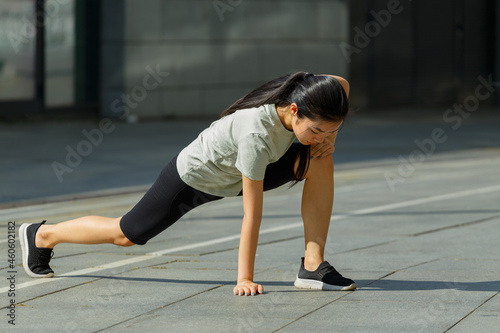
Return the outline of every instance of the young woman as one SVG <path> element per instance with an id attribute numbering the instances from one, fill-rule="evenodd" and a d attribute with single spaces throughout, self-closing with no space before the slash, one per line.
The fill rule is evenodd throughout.
<path id="1" fill-rule="evenodd" d="M 88 216 L 48 226 L 45 222 L 34 224 L 23 224 L 19 230 L 23 254 L 23 265 L 28 275 L 35 277 L 52 277 L 54 273 L 49 265 L 53 247 L 60 243 L 97 244 L 110 243 L 122 246 L 142 245 L 177 221 L 184 214 L 201 204 L 231 196 L 242 195 L 244 210 L 238 258 L 238 273 L 237 284 L 233 291 L 237 295 L 255 295 L 263 292 L 263 287 L 253 282 L 254 264 L 260 226 L 262 218 L 263 192 L 291 182 L 305 181 L 302 200 L 302 213 L 305 235 L 305 253 L 295 283 L 296 288 L 331 290 L 353 290 L 357 287 L 352 280 L 342 277 L 323 257 L 333 205 L 333 163 L 331 155 L 339 128 L 347 114 L 349 86 L 345 79 L 330 75 L 315 75 L 304 72 L 297 72 L 270 81 L 241 98 L 223 112 L 222 117 L 205 130 L 164 168 L 156 181 L 135 207 L 122 217 L 115 218 Z"/>

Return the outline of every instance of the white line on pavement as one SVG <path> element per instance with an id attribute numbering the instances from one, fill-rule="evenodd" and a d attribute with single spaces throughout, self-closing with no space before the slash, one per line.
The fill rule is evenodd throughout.
<path id="1" fill-rule="evenodd" d="M 240 235 L 234 235 L 211 240 L 149 253 L 144 255 L 133 258 L 118 261 L 92 268 L 88 268 L 59 275 L 57 277 L 45 279 L 40 279 L 23 283 L 16 286 L 16 290 L 24 288 L 54 281 L 66 277 L 88 274 L 107 269 L 119 267 L 134 263 L 143 262 L 162 255 L 181 251 L 194 249 L 217 244 L 239 239 Z M 338 220 L 353 216 L 358 216 L 378 212 L 419 205 L 427 203 L 454 199 L 474 195 L 485 194 L 500 191 L 500 185 L 492 186 L 429 197 L 406 201 L 397 203 L 378 206 L 357 210 L 343 214 L 335 215 L 333 220 Z M 266 234 L 295 228 L 302 227 L 302 222 L 296 222 L 285 225 L 261 230 L 259 234 Z M 9 287 L 0 288 L 0 294 L 7 292 Z"/>

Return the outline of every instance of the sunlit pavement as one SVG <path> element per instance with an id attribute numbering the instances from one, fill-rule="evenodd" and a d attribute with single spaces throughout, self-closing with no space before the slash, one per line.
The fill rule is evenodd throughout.
<path id="1" fill-rule="evenodd" d="M 334 156 L 336 189 L 334 209 L 325 258 L 344 275 L 356 281 L 358 289 L 352 292 L 333 292 L 298 290 L 293 285 L 304 247 L 300 210 L 301 185 L 266 192 L 264 214 L 256 260 L 255 280 L 264 286 L 265 294 L 252 297 L 239 297 L 232 294 L 237 274 L 237 250 L 242 214 L 241 198 L 229 198 L 200 207 L 144 246 L 125 248 L 109 245 L 58 245 L 51 263 L 56 275 L 51 279 L 32 279 L 22 269 L 19 239 L 9 241 L 9 225 L 17 231 L 22 223 L 46 220 L 55 223 L 84 215 L 121 216 L 136 203 L 167 161 L 199 132 L 207 122 L 154 123 L 133 125 L 119 124 L 113 133 L 105 134 L 100 144 L 59 181 L 52 166 L 53 161 L 64 163 L 65 146 L 78 147 L 82 130 L 97 124 L 70 124 L 71 131 L 58 124 L 30 124 L 23 138 L 21 125 L 0 134 L 5 139 L 20 132 L 17 146 L 6 152 L 2 175 L 1 246 L 2 263 L 0 291 L 2 298 L 0 328 L 20 331 L 89 332 L 191 332 L 305 332 L 323 330 L 334 332 L 494 332 L 500 323 L 500 244 L 497 239 L 500 234 L 500 115 L 498 110 L 478 111 L 458 127 L 442 118 L 444 110 L 409 119 L 394 113 L 355 114 L 339 135 Z M 44 155 L 29 142 L 34 130 L 41 137 L 38 141 L 47 147 Z M 22 196 L 30 191 L 30 179 L 37 179 L 34 195 Z M 91 186 L 95 179 L 103 180 L 100 186 Z M 15 260 L 9 268 L 9 254 Z"/>

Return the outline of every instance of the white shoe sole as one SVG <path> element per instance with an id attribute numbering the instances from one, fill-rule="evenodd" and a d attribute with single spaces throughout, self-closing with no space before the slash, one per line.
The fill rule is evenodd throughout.
<path id="1" fill-rule="evenodd" d="M 22 253 L 23 268 L 30 277 L 39 278 L 49 278 L 53 277 L 54 273 L 42 274 L 37 274 L 33 272 L 29 269 L 28 262 L 28 258 L 29 252 L 27 234 L 26 229 L 32 224 L 26 223 L 22 224 L 19 230 L 19 237 L 21 245 Z"/>
<path id="2" fill-rule="evenodd" d="M 329 291 L 348 291 L 355 290 L 357 287 L 355 283 L 351 284 L 352 285 L 342 287 L 342 286 L 331 285 L 320 281 L 309 279 L 302 279 L 297 276 L 296 281 L 295 279 L 294 285 L 296 288 L 303 289 L 309 289 Z"/>

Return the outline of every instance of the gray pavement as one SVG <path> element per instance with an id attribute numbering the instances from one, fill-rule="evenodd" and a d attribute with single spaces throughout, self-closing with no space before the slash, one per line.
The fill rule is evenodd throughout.
<path id="1" fill-rule="evenodd" d="M 496 109 L 478 110 L 456 130 L 445 122 L 440 111 L 417 112 L 419 116 L 409 117 L 397 112 L 356 113 L 343 129 L 334 154 L 336 166 L 336 189 L 335 204 L 325 257 L 341 272 L 356 281 L 359 288 L 353 292 L 325 292 L 294 289 L 293 282 L 304 249 L 300 212 L 301 185 L 265 193 L 264 217 L 256 260 L 255 280 L 264 285 L 265 294 L 254 297 L 232 296 L 237 270 L 237 250 L 242 211 L 241 198 L 230 198 L 208 204 L 194 211 L 145 246 L 125 248 L 108 245 L 58 245 L 52 263 L 57 276 L 52 279 L 31 279 L 22 270 L 19 242 L 15 243 L 15 268 L 9 268 L 6 260 L 2 260 L 0 329 L 24 332 L 39 331 L 70 332 L 265 332 L 304 332 L 325 330 L 336 332 L 497 332 L 500 325 L 500 203 L 500 111 Z M 60 184 L 47 163 L 62 159 L 65 145 L 78 145 L 82 129 L 90 124 L 43 124 L 11 125 L 2 127 L 2 194 L 0 254 L 8 259 L 8 221 L 16 221 L 16 230 L 23 223 L 46 219 L 53 223 L 88 214 L 115 216 L 123 214 L 138 201 L 163 164 L 201 129 L 207 122 L 169 122 L 131 125 L 119 124 L 114 132 L 104 135 L 103 140 Z M 42 133 L 50 133 L 39 140 L 47 150 L 32 147 Z M 10 312 L 15 316 L 15 327 L 8 323 Z M 12 298 L 17 305 L 13 310 L 7 307 Z M 9 296 L 12 281 L 15 295 Z M 36 179 L 35 188 L 27 186 Z"/>

